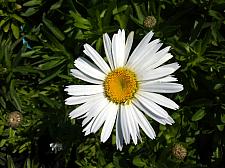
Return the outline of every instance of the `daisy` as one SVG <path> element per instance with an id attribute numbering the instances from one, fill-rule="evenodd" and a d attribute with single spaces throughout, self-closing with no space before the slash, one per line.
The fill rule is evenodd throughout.
<path id="1" fill-rule="evenodd" d="M 156 135 L 152 127 L 145 116 L 149 116 L 161 124 L 172 124 L 175 122 L 161 106 L 171 109 L 178 109 L 178 105 L 173 101 L 158 93 L 174 93 L 183 90 L 183 85 L 176 83 L 177 79 L 171 75 L 180 67 L 178 63 L 174 63 L 162 65 L 173 57 L 169 52 L 170 46 L 159 50 L 162 44 L 158 38 L 150 42 L 154 32 L 149 32 L 141 41 L 131 54 L 130 53 L 133 41 L 134 32 L 131 32 L 125 40 L 125 30 L 119 30 L 118 33 L 113 35 L 112 42 L 107 34 L 103 35 L 104 46 L 107 62 L 100 56 L 98 52 L 89 45 L 85 43 L 83 52 L 87 55 L 89 59 L 81 57 L 74 61 L 76 69 L 71 70 L 73 76 L 91 84 L 88 85 L 68 85 L 65 90 L 71 96 L 64 101 L 68 105 L 80 105 L 69 114 L 70 118 L 83 118 L 82 125 L 85 135 L 92 133 L 96 133 L 102 126 L 101 137 L 101 142 L 105 142 L 110 136 L 114 126 L 116 127 L 116 141 L 117 149 L 122 150 L 123 143 L 130 144 L 131 138 L 135 146 L 140 139 L 141 141 L 140 127 L 150 139 L 154 139 Z"/>

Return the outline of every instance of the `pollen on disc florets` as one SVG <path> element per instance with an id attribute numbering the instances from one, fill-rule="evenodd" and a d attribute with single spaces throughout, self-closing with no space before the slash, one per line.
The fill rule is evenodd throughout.
<path id="1" fill-rule="evenodd" d="M 108 99 L 114 103 L 119 104 L 129 103 L 131 101 L 138 89 L 138 82 L 136 76 L 136 74 L 132 71 L 126 68 L 118 68 L 114 70 L 107 75 L 104 81 L 104 91 L 105 95 Z"/>

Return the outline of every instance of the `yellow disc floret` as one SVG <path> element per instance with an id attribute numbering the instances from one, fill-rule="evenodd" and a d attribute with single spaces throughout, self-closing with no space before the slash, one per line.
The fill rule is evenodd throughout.
<path id="1" fill-rule="evenodd" d="M 108 99 L 114 103 L 119 104 L 129 103 L 132 99 L 134 96 L 138 89 L 138 84 L 136 76 L 136 74 L 130 70 L 126 68 L 118 68 L 114 70 L 107 75 L 104 81 L 104 89 L 105 95 Z"/>

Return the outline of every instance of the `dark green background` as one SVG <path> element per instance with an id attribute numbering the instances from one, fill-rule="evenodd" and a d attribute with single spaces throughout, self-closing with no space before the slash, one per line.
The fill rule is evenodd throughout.
<path id="1" fill-rule="evenodd" d="M 22 167 L 26 168 L 49 167 L 60 168 L 67 167 L 130 168 L 136 167 L 171 168 L 179 167 L 183 168 L 200 167 L 207 167 L 222 168 L 225 164 L 225 42 L 225 0 L 116 0 L 30 0 L 0 0 L 0 167 L 18 168 Z M 157 133 L 156 140 L 151 140 L 142 133 L 143 143 L 139 142 L 137 146 L 131 144 L 124 147 L 122 152 L 116 150 L 115 139 L 115 132 L 105 144 L 99 142 L 101 132 L 84 137 L 81 126 L 81 120 L 69 120 L 68 113 L 76 107 L 64 105 L 64 100 L 68 97 L 64 91 L 66 85 L 83 83 L 70 75 L 70 69 L 74 67 L 73 62 L 78 56 L 83 56 L 83 44 L 89 43 L 104 56 L 102 36 L 106 31 L 111 36 L 120 28 L 124 28 L 127 34 L 131 31 L 135 32 L 134 46 L 151 30 L 155 32 L 154 38 L 159 38 L 167 46 L 172 46 L 171 53 L 175 56 L 170 62 L 178 62 L 182 67 L 174 74 L 184 86 L 184 90 L 176 94 L 166 95 L 177 102 L 181 108 L 176 111 L 166 109 L 176 122 L 173 126 L 164 126 L 148 118 Z M 16 129 L 9 126 L 8 115 L 14 111 L 20 111 L 23 117 L 22 123 Z M 173 156 L 171 150 L 175 144 L 182 144 L 187 150 L 187 155 L 184 160 L 180 160 Z M 145 16 L 154 16 L 158 23 L 151 29 L 143 26 Z M 62 143 L 64 149 L 54 154 L 50 147 L 49 143 Z"/>

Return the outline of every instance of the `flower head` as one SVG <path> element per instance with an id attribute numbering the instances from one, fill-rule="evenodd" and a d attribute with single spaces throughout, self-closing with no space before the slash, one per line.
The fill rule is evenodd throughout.
<path id="1" fill-rule="evenodd" d="M 19 126 L 21 124 L 22 120 L 23 117 L 21 113 L 17 111 L 15 111 L 10 113 L 9 113 L 8 117 L 8 121 L 9 125 L 13 128 L 15 128 Z"/>
<path id="2" fill-rule="evenodd" d="M 178 105 L 168 98 L 158 93 L 174 93 L 183 90 L 183 85 L 176 83 L 177 79 L 170 75 L 180 67 L 177 63 L 162 65 L 173 57 L 169 52 L 170 47 L 159 50 L 162 45 L 159 39 L 154 40 L 150 42 L 154 32 L 148 33 L 130 55 L 130 51 L 132 46 L 134 33 L 132 31 L 125 40 L 125 30 L 119 30 L 118 33 L 113 35 L 112 42 L 107 34 L 103 35 L 104 48 L 108 62 L 107 64 L 97 51 L 87 44 L 84 45 L 84 53 L 89 57 L 92 62 L 82 57 L 75 60 L 75 65 L 76 69 L 71 70 L 73 76 L 92 84 L 86 85 L 73 85 L 67 86 L 65 90 L 72 96 L 66 99 L 66 105 L 81 105 L 75 109 L 70 114 L 70 118 L 83 118 L 82 126 L 86 135 L 97 132 L 102 125 L 101 137 L 101 141 L 104 142 L 108 139 L 115 124 L 116 132 L 116 144 L 118 149 L 122 150 L 123 143 L 130 144 L 131 138 L 136 145 L 139 138 L 141 141 L 140 130 L 141 127 L 148 137 L 154 139 L 156 135 L 152 127 L 144 115 L 146 115 L 162 124 L 171 124 L 175 122 L 161 106 L 173 109 L 178 109 Z"/>
<path id="3" fill-rule="evenodd" d="M 145 17 L 145 18 L 143 23 L 146 28 L 152 28 L 156 25 L 157 21 L 155 17 L 153 16 L 149 16 Z"/>
<path id="4" fill-rule="evenodd" d="M 172 149 L 172 153 L 174 157 L 175 156 L 177 159 L 182 160 L 187 156 L 187 150 L 183 145 L 179 144 L 175 144 Z"/>

